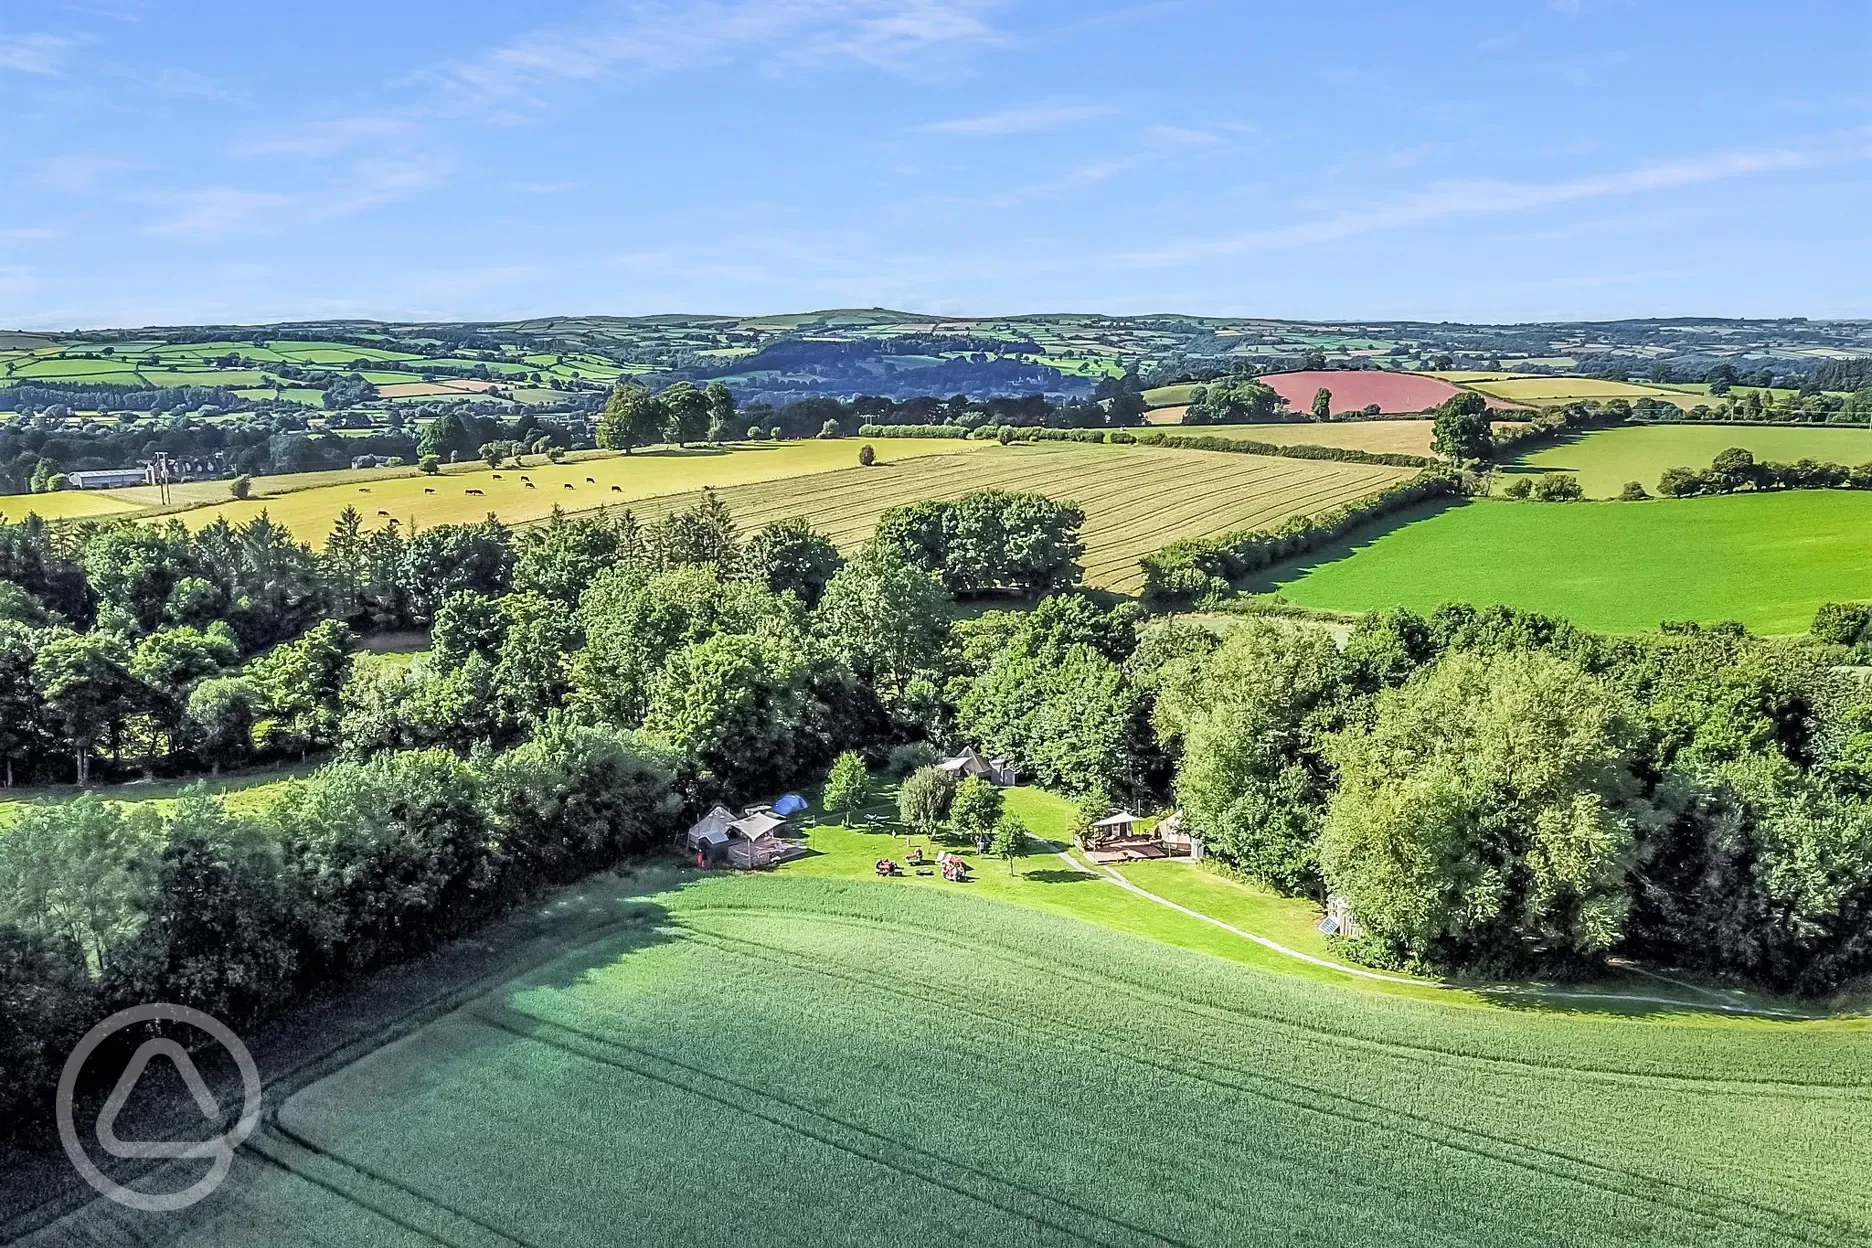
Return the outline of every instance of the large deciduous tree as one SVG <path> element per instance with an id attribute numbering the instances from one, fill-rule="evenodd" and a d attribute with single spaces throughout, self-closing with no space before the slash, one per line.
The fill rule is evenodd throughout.
<path id="1" fill-rule="evenodd" d="M 1348 729 L 1330 747 L 1341 776 L 1320 841 L 1320 863 L 1330 888 L 1347 897 L 1361 922 L 1396 954 L 1434 966 L 1517 967 L 1590 962 L 1610 950 L 1624 933 L 1631 901 L 1626 879 L 1639 835 L 1656 817 L 1633 771 L 1639 738 L 1632 705 L 1576 665 L 1549 653 L 1450 655 L 1417 680 L 1379 695 L 1373 723 Z"/>
<path id="2" fill-rule="evenodd" d="M 1494 445 L 1486 398 L 1474 392 L 1465 392 L 1447 399 L 1437 408 L 1433 421 L 1432 450 L 1455 462 L 1485 461 L 1493 457 Z"/>

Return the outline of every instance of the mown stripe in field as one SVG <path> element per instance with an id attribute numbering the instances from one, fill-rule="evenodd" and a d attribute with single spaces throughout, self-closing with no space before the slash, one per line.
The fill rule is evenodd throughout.
<path id="1" fill-rule="evenodd" d="M 1182 1057 L 1176 1049 L 1154 1052 L 1070 1017 L 1027 1014 L 1019 1020 L 1018 1027 L 1051 1035 L 1057 1046 L 1082 1049 L 1088 1062 L 1122 1051 L 1126 1060 L 1209 1086 L 1215 1094 L 1245 1096 L 1375 1131 L 1387 1138 L 1411 1136 L 1431 1145 L 1624 1198 L 1637 1200 L 1689 1217 L 1708 1230 L 1770 1231 L 1787 1242 L 1826 1244 L 1839 1241 L 1815 1236 L 1794 1211 L 1668 1178 L 1620 1169 L 1588 1158 L 1274 1074 L 1267 1069 L 1227 1065 L 1207 1046 L 1194 1046 L 1204 1054 L 1200 1061 Z M 819 949 L 810 955 L 752 936 L 703 929 L 686 923 L 691 936 L 729 953 L 743 945 L 742 957 L 759 966 L 783 959 L 792 971 L 848 983 L 869 998 L 899 997 L 911 1007 L 934 1006 L 966 1016 L 973 1025 L 1017 1025 L 936 981 L 921 982 L 913 989 L 898 981 L 879 978 L 871 967 L 834 968 Z M 1050 964 L 1046 971 L 1078 981 L 1089 992 L 1125 991 L 1198 1018 L 1214 1012 L 1174 995 L 1157 993 L 1122 981 L 1074 973 Z M 919 938 L 961 944 L 952 934 L 918 930 Z M 853 917 L 850 923 L 871 927 L 898 925 Z M 821 916 L 814 921 L 837 923 L 842 916 Z M 1543 1075 L 1572 1067 L 1539 1069 Z M 1508 1242 L 1487 1236 L 1480 1243 Z M 1369 1178 L 1348 1173 L 1349 1181 Z"/>
<path id="2" fill-rule="evenodd" d="M 1408 469 L 1171 449 L 1037 444 L 924 460 L 890 469 L 840 469 L 791 480 L 716 490 L 746 531 L 788 517 L 805 517 L 842 549 L 851 550 L 869 537 L 879 516 L 889 507 L 925 500 L 950 500 L 982 488 L 1034 491 L 1077 504 L 1086 512 L 1087 583 L 1131 593 L 1143 586 L 1139 557 L 1175 540 L 1275 524 L 1291 516 L 1330 509 L 1409 475 Z M 648 522 L 695 503 L 700 494 L 687 492 L 595 508 L 612 513 L 627 509 Z"/>

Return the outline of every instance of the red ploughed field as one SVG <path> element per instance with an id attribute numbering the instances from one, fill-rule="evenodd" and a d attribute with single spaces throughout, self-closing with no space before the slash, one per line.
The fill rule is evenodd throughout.
<path id="1" fill-rule="evenodd" d="M 1322 387 L 1331 391 L 1331 414 L 1358 413 L 1374 402 L 1384 414 L 1423 412 L 1431 409 L 1463 391 L 1440 379 L 1405 373 L 1374 371 L 1303 371 L 1265 375 L 1255 379 L 1273 388 L 1286 402 L 1290 410 L 1303 413 L 1310 411 L 1314 395 Z M 1491 398 L 1490 406 L 1510 407 Z"/>

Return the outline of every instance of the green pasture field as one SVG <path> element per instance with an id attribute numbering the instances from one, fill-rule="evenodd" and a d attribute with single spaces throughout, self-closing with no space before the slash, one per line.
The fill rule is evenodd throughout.
<path id="1" fill-rule="evenodd" d="M 1805 458 L 1851 466 L 1872 461 L 1872 432 L 1864 428 L 1698 424 L 1606 429 L 1590 432 L 1570 441 L 1529 452 L 1506 466 L 1506 473 L 1565 471 L 1575 473 L 1589 498 L 1614 498 L 1626 482 L 1635 480 L 1654 493 L 1661 473 L 1674 466 L 1706 469 L 1716 454 L 1729 447 L 1747 448 L 1759 461 L 1792 462 Z"/>
<path id="2" fill-rule="evenodd" d="M 113 357 L 91 358 L 68 358 L 55 356 L 33 358 L 30 362 L 14 361 L 8 375 L 16 379 L 129 379 L 128 374 L 134 373 L 134 366 L 131 362 Z"/>
<path id="3" fill-rule="evenodd" d="M 356 346 L 345 344 L 325 344 L 310 342 L 281 342 L 272 343 L 272 348 L 284 359 L 309 364 L 332 365 L 348 365 L 355 359 L 416 361 L 424 358 L 414 353 L 382 348 Z"/>
<path id="4" fill-rule="evenodd" d="M 1372 530 L 1259 578 L 1254 588 L 1275 591 L 1302 605 L 1353 612 L 1400 606 L 1426 612 L 1445 602 L 1503 603 L 1569 618 L 1586 629 L 1614 632 L 1642 631 L 1671 620 L 1738 620 L 1760 634 L 1806 632 L 1816 608 L 1824 602 L 1872 598 L 1872 495 L 1843 491 L 1793 491 L 1695 499 L 1634 502 L 1541 503 L 1488 500 L 1403 513 L 1388 528 Z"/>
<path id="5" fill-rule="evenodd" d="M 1200 387 L 1196 382 L 1151 388 L 1143 391 L 1142 396 L 1150 408 L 1188 405 L 1192 400 L 1194 391 Z"/>
<path id="6" fill-rule="evenodd" d="M 555 908 L 593 916 L 549 961 L 412 1025 L 291 1089 L 240 1154 L 227 1185 L 193 1210 L 137 1223 L 138 1242 L 205 1248 L 279 1243 L 612 1245 L 625 1226 L 634 1245 L 1023 1245 L 1446 1244 L 1847 1245 L 1872 1236 L 1863 1135 L 1872 1119 L 1872 1051 L 1862 1022 L 1732 1019 L 1628 1001 L 1619 1009 L 1527 997 L 1511 1010 L 1423 987 L 1398 996 L 1290 959 L 1117 886 L 1038 847 L 1014 865 L 976 858 L 973 882 L 870 877 L 870 862 L 905 847 L 892 832 L 815 826 L 809 856 L 759 875 L 653 868 L 575 889 Z M 1247 920 L 1252 903 L 1209 891 L 1236 887 L 1180 863 L 1131 870 L 1153 893 L 1186 887 Z M 118 1209 L 84 1209 L 55 1243 L 122 1238 Z M 1017 789 L 1009 803 L 1044 833 L 1064 827 L 1065 802 Z"/>
<path id="7" fill-rule="evenodd" d="M 1275 525 L 1291 516 L 1328 510 L 1410 476 L 1412 470 L 1345 463 L 1156 448 L 1045 443 L 1002 446 L 932 440 L 924 444 L 967 451 L 924 460 L 891 472 L 857 467 L 718 490 L 745 530 L 791 516 L 804 516 L 848 552 L 868 538 L 885 508 L 926 499 L 950 499 L 983 488 L 1033 491 L 1078 504 L 1085 512 L 1085 581 L 1089 585 L 1132 594 L 1143 587 L 1140 557 L 1176 540 Z M 629 503 L 638 516 L 651 519 L 697 501 L 692 493 Z M 912 440 L 883 441 L 873 444 L 886 456 Z"/>

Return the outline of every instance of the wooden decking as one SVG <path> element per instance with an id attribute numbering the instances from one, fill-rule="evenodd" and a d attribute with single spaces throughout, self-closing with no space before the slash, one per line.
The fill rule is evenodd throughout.
<path id="1" fill-rule="evenodd" d="M 1109 840 L 1102 843 L 1099 847 L 1086 849 L 1084 853 L 1088 860 L 1097 865 L 1177 856 L 1178 852 L 1157 839 L 1135 837 Z"/>

